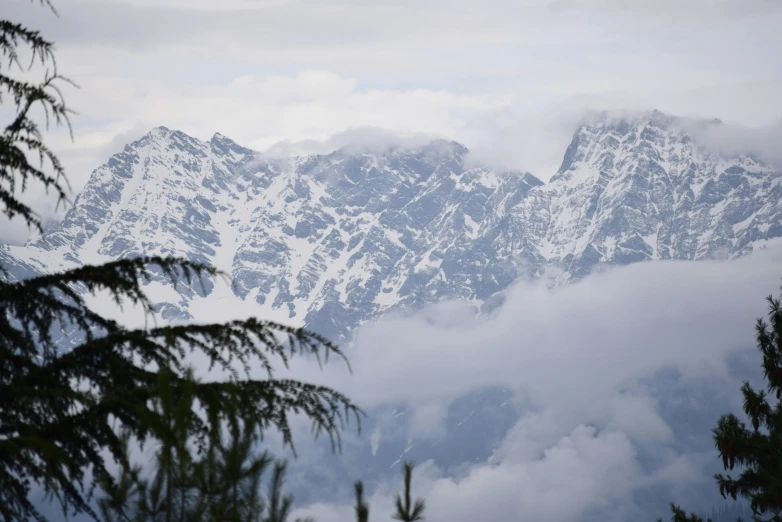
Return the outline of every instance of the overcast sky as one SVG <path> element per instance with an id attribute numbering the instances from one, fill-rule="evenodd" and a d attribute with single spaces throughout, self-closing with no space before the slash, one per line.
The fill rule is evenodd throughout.
<path id="1" fill-rule="evenodd" d="M 527 170 L 546 181 L 554 173 L 579 119 L 586 109 L 657 109 L 680 115 L 714 118 L 746 127 L 776 127 L 773 136 L 782 136 L 782 71 L 777 54 L 782 45 L 782 1 L 770 0 L 346 0 L 54 0 L 59 17 L 30 0 L 3 0 L 3 17 L 24 22 L 57 43 L 59 69 L 82 87 L 64 90 L 75 115 L 75 142 L 63 131 L 49 137 L 65 166 L 75 195 L 82 188 L 92 170 L 125 145 L 159 124 L 208 140 L 216 131 L 259 151 L 322 151 L 336 133 L 354 137 L 367 127 L 381 128 L 386 133 L 436 135 L 458 140 L 471 148 L 476 159 L 497 167 Z M 29 187 L 25 197 L 46 219 L 63 215 L 38 187 Z M 22 222 L 2 220 L 2 241 L 20 243 L 29 235 Z"/>
<path id="2" fill-rule="evenodd" d="M 322 140 L 353 127 L 372 126 L 403 133 L 433 133 L 457 139 L 499 162 L 528 170 L 546 180 L 558 165 L 579 109 L 639 108 L 706 117 L 753 126 L 772 125 L 782 117 L 782 72 L 778 54 L 782 46 L 782 3 L 777 0 L 378 0 L 55 0 L 60 18 L 30 0 L 3 0 L 3 16 L 28 23 L 58 44 L 59 69 L 82 87 L 65 93 L 75 111 L 75 145 L 62 133 L 55 139 L 78 191 L 91 170 L 128 141 L 161 124 L 207 140 L 216 130 L 247 146 L 263 150 L 280 141 Z"/>

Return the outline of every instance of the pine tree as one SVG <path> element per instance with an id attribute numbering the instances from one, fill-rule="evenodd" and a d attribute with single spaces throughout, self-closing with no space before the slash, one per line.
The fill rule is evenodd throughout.
<path id="1" fill-rule="evenodd" d="M 194 492 L 194 483 L 192 479 L 192 459 L 188 446 L 188 435 L 193 419 L 191 418 L 196 384 L 191 371 L 186 372 L 184 384 L 180 387 L 170 386 L 171 373 L 164 369 L 159 374 L 157 387 L 158 393 L 153 407 L 158 415 L 155 423 L 151 428 L 151 437 L 159 441 L 159 447 L 155 455 L 156 473 L 154 482 L 156 489 L 164 491 L 165 522 L 185 522 Z"/>
<path id="2" fill-rule="evenodd" d="M 363 497 L 363 483 L 360 481 L 356 481 L 354 485 L 356 500 L 355 510 L 357 522 L 368 522 L 369 516 L 369 506 L 365 501 Z"/>
<path id="3" fill-rule="evenodd" d="M 769 305 L 768 323 L 761 318 L 756 322 L 756 339 L 762 358 L 762 366 L 767 384 L 766 390 L 756 390 L 746 381 L 741 388 L 744 414 L 749 421 L 749 426 L 733 414 L 722 415 L 712 432 L 715 444 L 725 470 L 730 471 L 738 466 L 744 469 L 737 478 L 720 474 L 714 475 L 723 498 L 747 499 L 755 521 L 772 522 L 782 522 L 782 306 L 779 300 L 770 295 L 766 298 Z M 687 518 L 682 510 L 672 504 L 674 522 L 699 521 L 694 514 Z M 768 400 L 776 401 L 772 406 Z"/>
<path id="4" fill-rule="evenodd" d="M 140 492 L 142 482 L 140 478 L 141 467 L 137 465 L 132 465 L 129 452 L 130 433 L 126 431 L 121 434 L 121 450 L 122 458 L 120 459 L 119 476 L 115 482 L 107 481 L 105 476 L 99 483 L 99 487 L 104 491 L 104 496 L 98 500 L 99 516 L 102 522 L 131 522 L 136 520 L 134 507 Z"/>
<path id="5" fill-rule="evenodd" d="M 671 522 L 704 522 L 703 518 L 702 518 L 694 513 L 688 515 L 684 510 L 672 503 L 670 505 L 670 509 L 672 513 Z M 712 522 L 712 518 L 708 518 L 705 522 Z M 658 522 L 662 522 L 662 519 L 658 519 Z"/>
<path id="6" fill-rule="evenodd" d="M 295 451 L 287 416 L 293 411 L 311 418 L 316 434 L 326 433 L 336 451 L 340 446 L 340 433 L 351 416 L 358 422 L 361 411 L 351 400 L 333 389 L 296 381 L 274 379 L 271 359 L 278 356 L 286 365 L 289 357 L 308 354 L 326 362 L 330 354 L 343 355 L 337 347 L 313 332 L 253 318 L 221 324 L 189 325 L 129 329 L 88 307 L 84 296 L 106 291 L 118 305 L 133 303 L 152 316 L 153 306 L 142 285 L 155 274 L 162 274 L 174 284 L 195 284 L 220 273 L 212 267 L 182 259 L 145 257 L 118 260 L 99 266 L 86 266 L 17 282 L 0 266 L 0 517 L 4 520 L 45 520 L 28 497 L 35 487 L 61 501 L 64 512 L 85 513 L 98 519 L 89 497 L 99 481 L 111 488 L 121 488 L 108 471 L 105 453 L 131 474 L 125 450 L 126 437 L 142 443 L 167 421 L 156 404 L 166 400 L 162 393 L 192 394 L 191 410 L 177 412 L 186 419 L 182 428 L 195 446 L 203 450 L 223 426 L 238 422 L 253 428 L 256 439 L 267 429 L 280 429 L 284 441 Z M 32 209 L 16 197 L 35 181 L 54 193 L 59 203 L 67 203 L 67 180 L 57 156 L 44 143 L 43 132 L 32 116 L 33 109 L 42 108 L 48 123 L 70 126 L 69 111 L 58 88 L 69 81 L 56 71 L 54 45 L 36 32 L 5 19 L 0 23 L 0 103 L 10 99 L 14 115 L 0 135 L 0 204 L 6 217 L 22 219 L 43 234 L 41 222 Z M 160 496 L 164 479 L 175 481 L 173 461 L 170 474 L 138 489 L 137 495 L 150 520 L 173 520 L 166 510 L 173 497 L 168 489 Z M 200 351 L 215 366 L 231 374 L 226 381 L 191 383 L 187 375 L 187 356 Z M 12 78 L 13 70 L 22 70 L 25 78 L 31 73 L 18 58 L 28 51 L 46 71 L 39 83 Z M 58 330 L 79 344 L 69 351 L 62 351 L 56 340 Z M 249 377 L 258 366 L 266 371 L 267 379 L 257 380 Z M 179 503 L 190 502 L 183 485 L 178 493 Z M 161 374 L 167 381 L 167 387 L 158 386 Z"/>
<path id="7" fill-rule="evenodd" d="M 18 183 L 22 192 L 28 183 L 35 181 L 56 193 L 58 205 L 67 202 L 67 182 L 62 164 L 54 153 L 44 142 L 40 128 L 31 115 L 36 106 L 43 109 L 47 128 L 51 121 L 58 125 L 66 125 L 71 129 L 69 117 L 73 112 L 66 106 L 60 88 L 62 84 L 76 85 L 70 80 L 57 72 L 53 43 L 43 38 L 40 33 L 8 20 L 0 19 L 0 104 L 10 97 L 14 108 L 14 115 L 0 135 L 0 202 L 3 206 L 3 213 L 10 219 L 19 216 L 30 226 L 42 231 L 41 221 L 30 207 L 16 197 L 15 192 Z M 37 62 L 46 69 L 42 80 L 36 83 L 16 79 L 9 75 L 14 68 L 28 72 Z M 25 68 L 20 59 L 20 51 L 23 55 L 25 48 L 31 55 L 30 64 Z M 41 0 L 47 5 L 54 11 L 49 0 Z M 38 158 L 38 167 L 31 159 Z"/>
<path id="8" fill-rule="evenodd" d="M 413 522 L 425 519 L 423 515 L 425 508 L 425 500 L 418 498 L 413 505 L 411 497 L 411 491 L 412 474 L 414 467 L 413 462 L 405 462 L 403 466 L 404 490 L 404 499 L 401 495 L 397 495 L 395 503 L 396 507 L 396 512 L 393 516 L 394 520 L 399 520 L 403 522 Z"/>
<path id="9" fill-rule="evenodd" d="M 267 514 L 262 522 L 287 522 L 292 506 L 294 496 L 282 494 L 287 468 L 287 463 L 281 460 L 275 464 L 267 498 Z M 296 522 L 314 522 L 311 518 L 304 519 L 296 519 Z"/>
<path id="10" fill-rule="evenodd" d="M 274 459 L 267 451 L 259 452 L 254 448 L 255 441 L 251 435 L 252 428 L 241 430 L 235 426 L 227 445 L 219 444 L 219 458 L 217 466 L 217 485 L 221 493 L 215 502 L 210 506 L 211 520 L 223 520 L 227 522 L 260 522 L 267 506 L 261 497 L 260 491 L 262 476 Z M 208 469 L 208 465 L 198 463 L 204 469 Z M 215 516 L 218 512 L 222 513 L 219 517 Z M 220 506 L 216 511 L 215 506 Z"/>
<path id="11" fill-rule="evenodd" d="M 261 478 L 273 460 L 267 451 L 257 451 L 253 427 L 232 424 L 227 442 L 220 435 L 212 434 L 209 445 L 199 458 L 188 447 L 188 433 L 183 427 L 192 405 L 192 398 L 186 389 L 182 394 L 160 393 L 166 398 L 159 403 L 163 422 L 154 429 L 150 437 L 159 444 L 150 468 L 121 466 L 115 488 L 105 481 L 100 484 L 104 496 L 98 502 L 102 522 L 136 521 L 219 522 L 261 522 L 268 505 L 261 497 Z M 283 478 L 279 475 L 274 486 L 277 496 L 284 499 L 288 510 L 293 498 L 282 494 Z M 126 446 L 130 438 L 127 433 L 122 435 Z M 125 449 L 125 461 L 131 461 Z M 168 384 L 161 378 L 161 387 Z"/>

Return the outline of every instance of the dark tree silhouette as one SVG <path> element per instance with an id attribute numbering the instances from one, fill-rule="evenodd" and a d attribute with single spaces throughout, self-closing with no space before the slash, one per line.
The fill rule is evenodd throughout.
<path id="1" fill-rule="evenodd" d="M 724 498 L 748 500 L 755 521 L 772 522 L 782 522 L 782 399 L 782 325 L 782 307 L 780 300 L 768 295 L 767 300 L 769 305 L 768 322 L 758 318 L 756 326 L 756 339 L 762 358 L 762 366 L 767 384 L 766 390 L 756 390 L 746 381 L 741 388 L 744 414 L 749 421 L 749 426 L 733 414 L 722 415 L 712 432 L 716 448 L 726 471 L 734 470 L 738 466 L 743 469 L 738 477 L 720 474 L 715 475 L 720 493 Z M 700 518 L 693 514 L 688 517 L 685 512 L 672 504 L 673 522 L 702 522 Z"/>
<path id="2" fill-rule="evenodd" d="M 271 358 L 279 358 L 286 364 L 290 356 L 309 355 L 326 362 L 330 354 L 343 355 L 337 347 L 313 332 L 253 318 L 221 324 L 205 324 L 129 329 L 86 305 L 85 296 L 106 291 L 118 305 L 130 303 L 141 306 L 150 318 L 154 307 L 142 285 L 155 274 L 162 274 L 174 284 L 195 284 L 220 274 L 215 268 L 183 259 L 143 257 L 118 260 L 99 266 L 86 266 L 17 282 L 0 266 L 0 517 L 4 520 L 45 520 L 29 497 L 38 488 L 60 501 L 65 512 L 86 513 L 97 519 L 90 497 L 97 483 L 129 492 L 130 482 L 116 483 L 107 468 L 106 454 L 131 474 L 125 446 L 129 438 L 142 442 L 167 422 L 156 404 L 167 399 L 161 394 L 192 394 L 190 411 L 177 412 L 187 420 L 180 427 L 196 447 L 205 448 L 223 426 L 238 423 L 252 427 L 256 440 L 266 429 L 280 429 L 285 443 L 294 448 L 288 418 L 293 411 L 311 418 L 315 432 L 328 435 L 335 450 L 340 446 L 340 433 L 351 416 L 359 420 L 360 410 L 346 397 L 333 389 L 291 380 L 274 379 Z M 54 193 L 59 203 L 68 203 L 68 188 L 62 165 L 45 141 L 32 112 L 39 109 L 48 123 L 70 126 L 69 111 L 58 88 L 69 81 L 56 71 L 54 45 L 35 31 L 8 20 L 0 20 L 0 102 L 12 108 L 13 116 L 0 135 L 0 205 L 7 218 L 20 218 L 43 234 L 40 218 L 18 196 L 35 181 Z M 187 374 L 187 357 L 199 351 L 215 366 L 231 375 L 227 380 L 192 383 Z M 154 486 L 140 492 L 152 513 L 167 501 Z M 29 79 L 35 63 L 46 69 L 39 83 L 12 77 L 16 69 Z M 63 334 L 78 345 L 64 352 L 56 341 Z M 257 367 L 265 370 L 268 378 L 260 380 L 249 377 Z M 26 67 L 19 57 L 31 53 L 35 61 Z M 158 386 L 161 375 L 166 379 L 166 387 Z"/>
<path id="3" fill-rule="evenodd" d="M 182 388 L 178 396 L 164 391 L 158 405 L 164 422 L 158 425 L 151 436 L 159 445 L 149 469 L 121 466 L 115 487 L 105 481 L 100 484 L 103 494 L 98 503 L 102 522 L 287 522 L 293 503 L 293 496 L 283 493 L 286 465 L 283 461 L 275 463 L 269 452 L 258 450 L 252 427 L 233 424 L 228 439 L 213 433 L 206 451 L 194 456 L 188 448 L 189 436 L 186 429 L 193 400 L 194 382 Z M 261 495 L 261 483 L 264 473 L 274 462 L 274 466 L 267 498 Z M 127 444 L 131 439 L 126 432 L 123 437 L 125 461 L 130 461 L 127 451 Z M 160 386 L 169 386 L 163 375 L 160 382 Z"/>
<path id="4" fill-rule="evenodd" d="M 363 483 L 360 481 L 356 481 L 354 485 L 356 500 L 355 510 L 357 522 L 368 522 L 369 516 L 369 506 L 365 501 L 363 495 Z"/>
<path id="5" fill-rule="evenodd" d="M 32 117 L 33 109 L 38 108 L 43 110 L 46 126 L 52 122 L 58 125 L 67 125 L 70 131 L 69 115 L 73 113 L 65 104 L 60 88 L 62 84 L 74 84 L 70 80 L 57 72 L 53 43 L 43 38 L 38 31 L 31 30 L 17 23 L 2 19 L 0 23 L 0 103 L 6 103 L 9 97 L 14 108 L 14 115 L 0 135 L 0 202 L 3 206 L 3 212 L 8 218 L 21 217 L 28 225 L 43 231 L 40 220 L 29 206 L 18 199 L 16 195 L 17 184 L 23 192 L 28 183 L 34 181 L 55 192 L 58 204 L 67 202 L 67 182 L 62 164 L 54 153 L 44 142 L 39 124 Z M 43 79 L 37 83 L 15 79 L 10 75 L 13 68 L 29 71 L 37 62 L 45 68 Z M 31 62 L 26 68 L 20 60 L 20 52 L 30 52 Z M 54 10 L 49 0 L 43 2 Z M 38 158 L 38 166 L 34 163 L 33 158 Z"/>
<path id="6" fill-rule="evenodd" d="M 684 510 L 672 503 L 670 505 L 670 509 L 672 513 L 671 522 L 704 522 L 704 519 L 698 515 L 694 513 L 688 515 Z M 712 522 L 712 518 L 707 518 L 705 522 Z M 662 519 L 658 519 L 658 522 L 662 522 Z"/>
<path id="7" fill-rule="evenodd" d="M 394 520 L 399 520 L 403 522 L 411 522 L 424 520 L 425 501 L 419 498 L 413 503 L 411 497 L 411 491 L 412 474 L 414 467 L 413 462 L 405 462 L 403 466 L 404 490 L 403 496 L 398 494 L 395 502 L 396 512 L 393 516 Z"/>
<path id="8" fill-rule="evenodd" d="M 262 520 L 265 522 L 287 522 L 292 508 L 293 500 L 293 496 L 288 494 L 284 494 L 283 490 L 287 468 L 287 463 L 283 461 L 275 463 L 267 497 L 267 514 Z M 309 518 L 305 519 L 297 519 L 296 522 L 314 522 Z"/>

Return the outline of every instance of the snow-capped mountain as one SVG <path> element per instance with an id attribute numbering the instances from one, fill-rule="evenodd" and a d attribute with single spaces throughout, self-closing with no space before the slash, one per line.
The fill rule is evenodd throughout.
<path id="1" fill-rule="evenodd" d="M 719 120 L 708 122 L 688 122 L 654 111 L 646 117 L 635 119 L 603 117 L 580 126 L 566 151 L 562 165 L 549 184 L 519 205 L 520 221 L 541 223 L 541 232 L 535 238 L 536 253 L 548 262 L 560 265 L 571 277 L 580 278 L 600 263 L 625 264 L 646 260 L 667 259 L 694 260 L 705 258 L 730 258 L 748 253 L 761 240 L 782 236 L 782 173 L 748 156 L 722 157 L 710 152 L 687 132 L 695 126 L 720 125 Z"/>
<path id="2" fill-rule="evenodd" d="M 25 246 L 0 248 L 0 261 L 17 277 L 89 263 L 144 254 L 177 255 L 212 264 L 233 274 L 233 293 L 246 303 L 256 303 L 260 314 L 309 327 L 333 339 L 343 341 L 355 326 L 392 309 L 414 307 L 450 298 L 462 298 L 490 308 L 501 292 L 520 276 L 537 277 L 550 266 L 562 269 L 561 281 L 580 278 L 599 266 L 657 259 L 693 259 L 742 256 L 763 240 L 782 235 L 782 173 L 748 156 L 721 157 L 697 143 L 680 120 L 655 111 L 638 118 L 599 117 L 584 122 L 575 133 L 558 172 L 547 185 L 528 173 L 502 172 L 469 164 L 467 149 L 454 142 L 434 141 L 422 147 L 359 151 L 347 148 L 323 155 L 270 160 L 217 133 L 208 143 L 162 127 L 156 128 L 96 169 L 62 221 L 42 238 Z M 161 317 L 168 320 L 187 320 L 194 293 L 184 289 L 175 301 L 160 304 Z"/>

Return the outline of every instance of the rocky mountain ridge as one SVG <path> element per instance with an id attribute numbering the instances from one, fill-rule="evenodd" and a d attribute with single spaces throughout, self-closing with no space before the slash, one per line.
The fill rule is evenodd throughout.
<path id="1" fill-rule="evenodd" d="M 538 277 L 554 268 L 557 282 L 576 280 L 602 266 L 660 259 L 695 259 L 742 256 L 766 240 L 782 235 L 782 172 L 747 155 L 723 157 L 699 145 L 678 119 L 655 111 L 636 118 L 601 117 L 585 121 L 575 133 L 558 172 L 547 185 L 527 172 L 502 172 L 470 164 L 466 147 L 440 139 L 416 148 L 393 147 L 369 151 L 341 149 L 329 154 L 281 159 L 266 158 L 217 133 L 208 143 L 163 127 L 156 128 L 96 169 L 62 221 L 41 238 L 21 247 L 0 248 L 0 260 L 15 277 L 141 254 L 177 255 L 212 264 L 232 273 L 234 298 L 257 305 L 260 315 L 307 326 L 333 339 L 344 341 L 355 326 L 394 309 L 412 309 L 444 299 L 467 299 L 488 310 L 501 299 L 502 291 L 520 277 Z M 170 321 L 189 320 L 196 292 L 186 290 L 159 305 L 160 317 Z"/>

